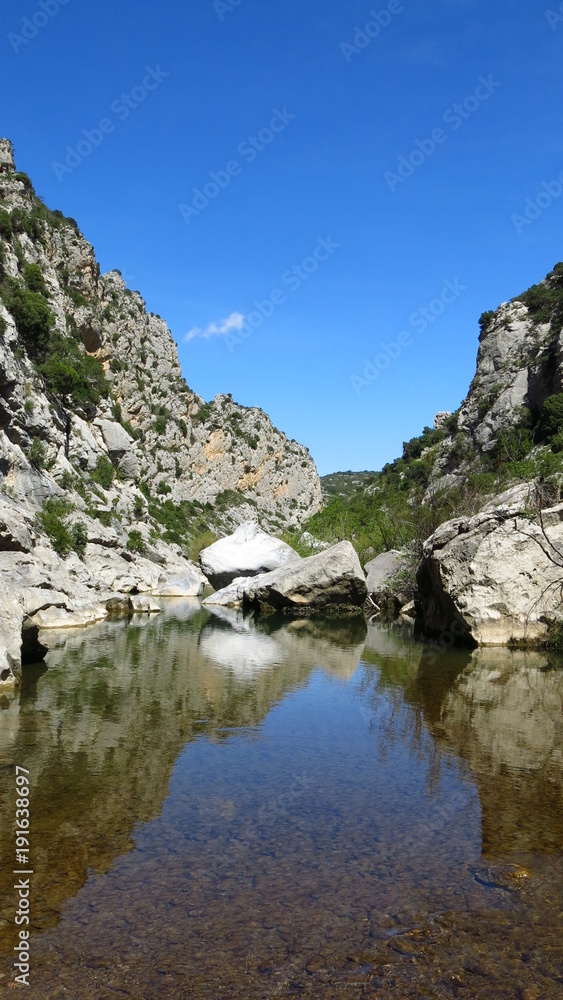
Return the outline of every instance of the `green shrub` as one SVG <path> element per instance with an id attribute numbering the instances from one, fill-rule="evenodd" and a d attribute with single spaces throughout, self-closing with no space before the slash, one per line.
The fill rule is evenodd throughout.
<path id="1" fill-rule="evenodd" d="M 154 429 L 157 434 L 162 435 L 165 433 L 167 424 L 165 416 L 158 416 L 155 421 L 153 425 Z"/>
<path id="2" fill-rule="evenodd" d="M 198 412 L 194 415 L 192 415 L 192 423 L 201 423 L 207 421 L 213 412 L 213 403 L 204 403 L 200 405 Z"/>
<path id="3" fill-rule="evenodd" d="M 66 294 L 77 307 L 85 306 L 89 306 L 90 303 L 89 300 L 80 290 L 69 285 L 65 289 Z"/>
<path id="4" fill-rule="evenodd" d="M 61 477 L 60 484 L 61 488 L 65 490 L 69 490 L 73 489 L 74 482 L 74 478 L 70 472 L 65 468 Z"/>
<path id="5" fill-rule="evenodd" d="M 82 559 L 84 558 L 86 546 L 88 542 L 88 536 L 86 527 L 83 522 L 77 522 L 72 525 L 71 531 L 72 547 L 79 557 Z"/>
<path id="6" fill-rule="evenodd" d="M 34 437 L 32 443 L 28 456 L 31 463 L 38 469 L 43 469 L 45 465 L 46 451 L 43 441 L 38 437 Z"/>
<path id="7" fill-rule="evenodd" d="M 44 297 L 48 297 L 48 293 L 43 274 L 39 266 L 33 263 L 29 263 L 25 265 L 24 272 L 24 279 L 28 289 L 33 292 L 36 292 L 40 294 Z"/>
<path id="8" fill-rule="evenodd" d="M 189 557 L 192 561 L 197 562 L 200 552 L 212 544 L 217 541 L 217 537 L 213 532 L 207 529 L 200 532 L 192 541 L 189 548 Z"/>
<path id="9" fill-rule="evenodd" d="M 38 525 L 48 536 L 55 551 L 63 558 L 70 552 L 73 546 L 73 538 L 64 519 L 71 509 L 70 505 L 57 498 L 50 498 L 45 500 L 42 509 L 37 516 Z"/>
<path id="10" fill-rule="evenodd" d="M 10 215 L 6 210 L 0 208 L 0 235 L 3 239 L 10 240 L 13 232 L 12 227 L 12 223 Z"/>
<path id="11" fill-rule="evenodd" d="M 29 348 L 39 351 L 46 347 L 55 321 L 44 297 L 37 292 L 22 288 L 14 288 L 5 300 L 8 309 L 12 314 L 15 320 L 18 332 Z"/>
<path id="12" fill-rule="evenodd" d="M 141 532 L 136 529 L 132 529 L 129 533 L 126 547 L 128 551 L 133 552 L 142 553 L 146 551 L 146 545 L 142 536 Z"/>
<path id="13" fill-rule="evenodd" d="M 537 430 L 537 437 L 539 441 L 549 441 L 556 435 L 563 431 L 563 393 L 559 393 L 547 397 L 544 403 L 539 420 Z"/>
<path id="14" fill-rule="evenodd" d="M 137 518 L 141 518 L 144 514 L 145 506 L 141 497 L 135 495 L 134 504 L 134 513 Z"/>
<path id="15" fill-rule="evenodd" d="M 116 470 L 109 458 L 104 455 L 100 455 L 97 460 L 96 469 L 91 473 L 92 479 L 105 489 L 109 489 L 112 485 Z"/>
<path id="16" fill-rule="evenodd" d="M 532 316 L 535 323 L 542 324 L 549 322 L 553 331 L 559 332 L 563 323 L 563 266 L 560 262 L 547 277 L 543 283 L 534 285 L 521 295 L 517 297 L 516 301 L 521 301 L 525 304 Z"/>
<path id="17" fill-rule="evenodd" d="M 102 396 L 108 396 L 109 387 L 102 364 L 98 359 L 87 354 L 73 338 L 63 337 L 55 332 L 50 339 L 45 352 L 47 356 L 45 361 L 38 365 L 38 369 L 45 381 L 47 388 L 56 395 L 69 397 L 76 403 L 91 402 L 97 404 Z"/>
<path id="18" fill-rule="evenodd" d="M 158 483 L 157 488 L 157 495 L 166 495 L 172 493 L 171 487 L 163 480 Z"/>
<path id="19" fill-rule="evenodd" d="M 487 311 L 483 312 L 479 318 L 479 323 L 481 335 L 489 328 L 495 316 L 495 313 L 492 309 Z"/>
<path id="20" fill-rule="evenodd" d="M 21 171 L 17 171 L 14 176 L 15 179 L 22 182 L 26 191 L 33 191 L 33 187 L 32 182 L 27 173 Z"/>

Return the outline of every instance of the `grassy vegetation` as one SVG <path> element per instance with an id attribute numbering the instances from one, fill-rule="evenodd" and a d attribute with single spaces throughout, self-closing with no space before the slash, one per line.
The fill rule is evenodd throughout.
<path id="1" fill-rule="evenodd" d="M 77 522 L 72 525 L 68 524 L 68 515 L 72 512 L 73 506 L 66 501 L 58 498 L 49 498 L 44 501 L 43 506 L 37 517 L 38 528 L 47 534 L 55 551 L 64 559 L 73 550 L 83 559 L 88 539 L 86 528 L 83 522 Z"/>
<path id="2" fill-rule="evenodd" d="M 500 431 L 493 449 L 480 455 L 471 450 L 466 436 L 457 432 L 451 439 L 451 458 L 458 466 L 459 483 L 455 486 L 432 492 L 428 490 L 437 453 L 447 430 L 432 430 L 427 427 L 420 436 L 404 443 L 402 457 L 385 466 L 379 473 L 365 474 L 364 482 L 348 493 L 334 476 L 332 481 L 338 484 L 339 493 L 330 496 L 324 508 L 307 522 L 305 528 L 318 539 L 333 542 L 346 538 L 352 541 L 362 561 L 375 554 L 393 548 L 407 548 L 416 559 L 421 553 L 423 541 L 442 523 L 454 517 L 476 513 L 488 499 L 515 483 L 535 479 L 544 480 L 563 477 L 563 393 L 547 398 L 540 414 L 536 415 L 523 406 L 516 426 Z M 455 423 L 450 417 L 449 428 L 454 429 Z"/>
<path id="3" fill-rule="evenodd" d="M 0 297 L 14 318 L 20 339 L 45 382 L 48 391 L 61 398 L 65 405 L 90 403 L 97 403 L 102 396 L 107 396 L 110 390 L 102 365 L 96 358 L 87 355 L 71 322 L 69 335 L 55 330 L 55 319 L 49 304 L 49 293 L 40 264 L 26 261 L 17 235 L 24 232 L 37 244 L 45 244 L 47 229 L 72 228 L 76 234 L 78 230 L 75 220 L 65 218 L 61 212 L 51 211 L 35 196 L 30 182 L 26 180 L 25 185 L 31 200 L 29 210 L 17 207 L 10 212 L 0 209 L 0 235 L 6 243 L 10 242 L 18 260 L 20 274 L 15 278 L 7 276 L 2 262 L 5 257 L 4 247 L 0 245 Z M 66 292 L 77 305 L 87 304 L 87 300 L 81 292 L 66 286 Z M 68 278 L 68 270 L 63 268 L 60 275 L 64 286 Z"/>
<path id="4" fill-rule="evenodd" d="M 92 479 L 105 489 L 109 489 L 112 485 L 116 472 L 115 467 L 107 456 L 103 455 L 100 455 L 97 461 L 96 468 L 91 474 Z"/>
<path id="5" fill-rule="evenodd" d="M 141 554 L 146 551 L 146 545 L 140 531 L 136 529 L 132 529 L 129 533 L 126 547 L 128 551 Z"/>

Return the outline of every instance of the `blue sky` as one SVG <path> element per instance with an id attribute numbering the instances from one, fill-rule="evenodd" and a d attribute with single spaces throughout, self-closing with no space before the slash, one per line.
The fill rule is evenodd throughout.
<path id="1" fill-rule="evenodd" d="M 529 3 L 506 0 L 393 0 L 372 4 L 358 0 L 200 0 L 196 3 L 27 0 L 3 7 L 0 18 L 3 109 L 0 134 L 14 140 L 18 168 L 28 172 L 47 203 L 74 217 L 96 250 L 103 271 L 117 267 L 173 331 L 187 383 L 207 399 L 227 391 L 240 403 L 264 407 L 279 428 L 309 446 L 321 474 L 340 469 L 375 469 L 400 454 L 402 441 L 420 432 L 438 410 L 457 408 L 474 373 L 479 316 L 539 280 L 561 259 L 563 141 L 561 100 L 563 21 L 558 0 Z"/>

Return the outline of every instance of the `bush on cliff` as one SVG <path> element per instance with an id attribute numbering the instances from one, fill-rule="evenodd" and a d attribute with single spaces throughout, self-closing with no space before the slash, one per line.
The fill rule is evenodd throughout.
<path id="1" fill-rule="evenodd" d="M 55 320 L 43 295 L 28 288 L 15 287 L 3 298 L 7 308 L 13 315 L 18 332 L 28 348 L 35 353 L 39 352 L 47 346 L 51 332 L 55 324 Z"/>

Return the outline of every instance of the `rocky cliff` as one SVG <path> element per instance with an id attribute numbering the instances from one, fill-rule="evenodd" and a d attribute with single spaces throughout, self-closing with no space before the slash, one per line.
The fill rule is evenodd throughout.
<path id="1" fill-rule="evenodd" d="M 552 447 L 558 427 L 546 425 L 546 416 L 557 404 L 555 399 L 563 390 L 563 264 L 559 263 L 541 282 L 496 310 L 483 313 L 480 319 L 480 335 L 475 375 L 458 412 L 454 415 L 440 414 L 438 423 L 447 433 L 438 450 L 433 472 L 435 482 L 446 474 L 463 475 L 473 467 L 492 471 L 499 470 L 507 463 L 521 461 L 533 453 L 537 457 L 548 450 L 559 453 L 558 442 Z M 560 464 L 552 460 L 551 466 L 554 471 Z"/>
<path id="2" fill-rule="evenodd" d="M 449 645 L 455 642 L 489 644 L 554 642 L 563 629 L 563 265 L 559 262 L 543 281 L 492 311 L 481 314 L 476 373 L 457 413 L 437 413 L 433 426 L 403 444 L 403 455 L 378 473 L 340 474 L 327 480 L 328 501 L 325 508 L 306 524 L 309 532 L 328 541 L 351 537 L 365 565 L 378 553 L 402 550 L 405 570 L 397 577 L 396 596 L 418 586 L 418 623 L 423 632 Z"/>
<path id="3" fill-rule="evenodd" d="M 0 139 L 0 587 L 31 616 L 52 605 L 71 611 L 114 590 L 153 590 L 170 576 L 196 572 L 186 556 L 196 557 L 200 538 L 226 533 L 251 516 L 273 531 L 297 527 L 320 507 L 321 491 L 315 465 L 307 449 L 284 436 L 261 409 L 238 406 L 227 394 L 206 403 L 183 379 L 174 340 L 163 319 L 147 312 L 141 295 L 128 289 L 118 271 L 102 275 L 93 250 L 73 220 L 47 208 L 35 194 L 28 175 L 16 171 L 11 143 Z M 17 662 L 18 630 L 6 637 L 14 615 L 0 616 L 0 631 L 4 633 L 0 678 L 11 681 Z"/>

